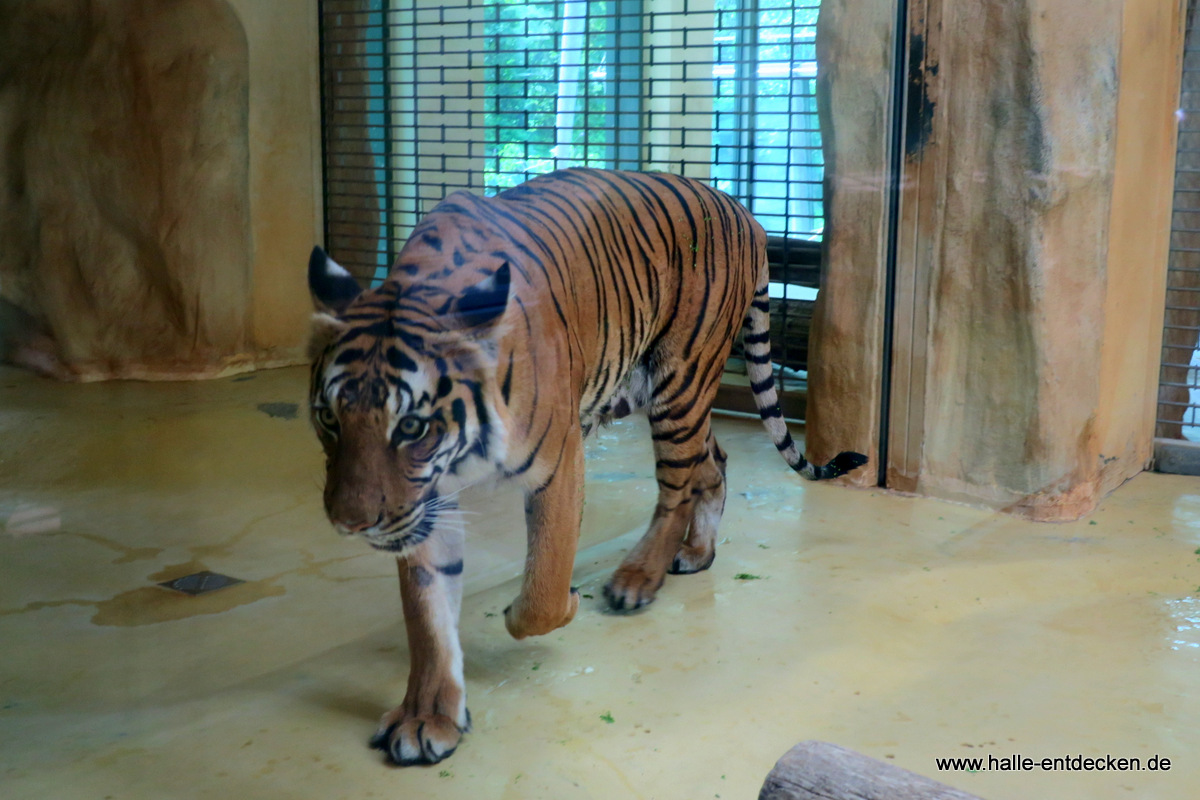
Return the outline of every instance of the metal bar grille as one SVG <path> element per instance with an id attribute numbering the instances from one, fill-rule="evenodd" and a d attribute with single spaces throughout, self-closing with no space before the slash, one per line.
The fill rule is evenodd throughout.
<path id="1" fill-rule="evenodd" d="M 668 171 L 704 180 L 742 200 L 771 234 L 773 342 L 783 390 L 801 387 L 807 363 L 808 326 L 819 273 L 824 168 L 815 97 L 815 30 L 819 0 L 322 0 L 320 7 L 327 248 L 361 280 L 380 282 L 415 222 L 447 194 L 462 189 L 488 195 L 550 170 L 572 166 Z"/>
<path id="2" fill-rule="evenodd" d="M 1200 441 L 1200 313 L 1200 201 L 1197 197 L 1200 193 L 1200 50 L 1197 46 L 1197 26 L 1194 3 L 1189 3 L 1180 105 L 1180 116 L 1172 226 L 1168 267 L 1166 303 L 1159 386 L 1156 436 L 1161 438 Z"/>

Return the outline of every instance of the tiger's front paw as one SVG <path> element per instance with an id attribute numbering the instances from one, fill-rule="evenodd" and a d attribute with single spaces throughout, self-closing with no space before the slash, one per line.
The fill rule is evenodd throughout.
<path id="1" fill-rule="evenodd" d="M 556 607 L 546 607 L 550 604 L 540 604 L 526 601 L 524 594 L 518 596 L 504 612 L 506 629 L 516 640 L 530 636 L 547 634 L 570 623 L 578 611 L 580 599 L 577 589 L 571 588 L 565 603 Z"/>
<path id="2" fill-rule="evenodd" d="M 371 748 L 385 751 L 395 764 L 402 766 L 425 764 L 435 764 L 447 758 L 454 753 L 463 734 L 470 730 L 470 713 L 464 709 L 465 718 L 461 725 L 449 717 L 438 713 L 408 714 L 402 704 L 382 717 L 379 728 L 370 741 Z"/>
<path id="3" fill-rule="evenodd" d="M 663 585 L 664 577 L 662 573 L 653 573 L 643 567 L 623 563 L 615 572 L 603 590 L 610 607 L 617 611 L 632 611 L 652 603 L 657 591 Z"/>

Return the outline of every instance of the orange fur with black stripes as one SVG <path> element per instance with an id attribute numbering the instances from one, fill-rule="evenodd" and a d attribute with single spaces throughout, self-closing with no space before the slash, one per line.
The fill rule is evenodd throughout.
<path id="1" fill-rule="evenodd" d="M 462 530 L 453 513 L 453 493 L 466 484 L 499 474 L 525 485 L 528 550 L 523 586 L 504 617 L 515 638 L 547 633 L 572 621 L 580 601 L 570 582 L 583 505 L 583 439 L 597 425 L 639 410 L 648 414 L 654 444 L 659 497 L 648 531 L 604 588 L 610 606 L 621 611 L 651 603 L 667 573 L 693 573 L 711 565 L 725 496 L 725 457 L 710 428 L 710 410 L 734 336 L 743 326 L 752 387 L 767 430 L 788 463 L 810 479 L 834 477 L 866 462 L 863 456 L 846 452 L 819 468 L 799 455 L 779 412 L 768 354 L 766 234 L 741 204 L 704 184 L 677 176 L 570 169 L 541 177 L 490 198 L 452 193 L 417 225 L 383 285 L 366 293 L 318 248 L 312 256 L 308 280 L 320 312 L 314 321 L 311 414 L 327 456 L 326 511 L 337 530 L 397 554 L 412 663 L 405 702 L 384 717 L 373 743 L 399 763 L 434 763 L 451 754 L 469 725 L 457 632 L 463 552 Z"/>

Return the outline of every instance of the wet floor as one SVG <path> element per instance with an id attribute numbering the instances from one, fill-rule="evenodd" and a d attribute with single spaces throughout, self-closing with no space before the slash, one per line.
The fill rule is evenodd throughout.
<path id="1" fill-rule="evenodd" d="M 1034 524 L 955 505 L 800 481 L 785 466 L 755 421 L 721 419 L 716 431 L 729 456 L 729 495 L 717 561 L 708 573 L 670 578 L 649 610 L 626 617 L 604 613 L 599 589 L 653 508 L 652 462 L 643 419 L 625 421 L 591 439 L 585 528 L 576 579 L 586 597 L 575 623 L 549 636 L 517 643 L 505 634 L 500 613 L 514 595 L 524 546 L 520 497 L 509 487 L 467 493 L 470 529 L 462 629 L 469 703 L 476 727 L 451 759 L 432 768 L 393 769 L 365 745 L 378 716 L 402 698 L 407 664 L 393 562 L 333 534 L 320 514 L 321 457 L 303 412 L 306 373 L 292 368 L 208 383 L 59 385 L 0 368 L 0 795 L 9 798 L 270 797 L 753 798 L 775 760 L 801 739 L 828 740 L 989 798 L 1196 798 L 1200 767 L 1200 481 L 1145 474 L 1119 489 L 1092 518 L 1071 524 Z M 987 758 L 1121 757 L 1170 759 L 1169 771 L 987 771 Z M 205 569 L 243 582 L 191 597 L 157 585 Z M 983 757 L 982 771 L 938 771 L 935 758 Z"/>

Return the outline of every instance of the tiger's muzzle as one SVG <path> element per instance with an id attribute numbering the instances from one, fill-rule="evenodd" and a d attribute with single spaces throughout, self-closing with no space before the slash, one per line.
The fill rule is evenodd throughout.
<path id="1" fill-rule="evenodd" d="M 349 524 L 331 519 L 332 524 L 339 534 L 346 536 L 359 536 L 373 548 L 381 551 L 397 553 L 420 544 L 428 537 L 431 526 L 429 517 L 426 512 L 426 503 L 421 502 L 395 517 L 389 517 L 382 511 L 374 522 L 367 523 Z"/>

